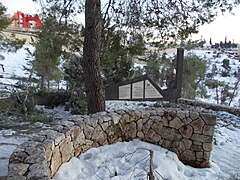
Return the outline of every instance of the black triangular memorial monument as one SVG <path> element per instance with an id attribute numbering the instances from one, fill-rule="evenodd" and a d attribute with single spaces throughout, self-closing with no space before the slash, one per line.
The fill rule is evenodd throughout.
<path id="1" fill-rule="evenodd" d="M 177 51 L 177 58 L 176 77 L 175 82 L 173 88 L 170 88 L 162 90 L 151 78 L 146 75 L 145 75 L 138 77 L 119 83 L 112 83 L 108 84 L 105 86 L 106 94 L 106 100 L 160 100 L 167 100 L 174 101 L 181 97 L 182 76 L 183 70 L 183 59 L 184 51 L 182 48 L 178 48 Z"/>

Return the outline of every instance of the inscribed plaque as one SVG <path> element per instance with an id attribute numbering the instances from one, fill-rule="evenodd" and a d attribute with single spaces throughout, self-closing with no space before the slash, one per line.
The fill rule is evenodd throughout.
<path id="1" fill-rule="evenodd" d="M 119 87 L 119 99 L 129 99 L 131 98 L 130 94 L 131 96 L 130 92 L 131 94 L 130 90 L 131 92 L 131 84 L 126 84 L 128 85 L 120 86 Z"/>
<path id="2" fill-rule="evenodd" d="M 145 80 L 145 98 L 163 98 L 163 97 L 151 83 L 147 80 Z"/>
<path id="3" fill-rule="evenodd" d="M 135 99 L 140 99 L 141 98 L 142 100 L 143 96 L 144 85 L 144 81 L 140 81 L 140 82 L 133 83 L 132 86 L 132 98 Z"/>

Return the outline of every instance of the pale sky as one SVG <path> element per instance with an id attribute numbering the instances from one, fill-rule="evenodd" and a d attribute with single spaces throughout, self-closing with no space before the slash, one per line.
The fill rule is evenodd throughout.
<path id="1" fill-rule="evenodd" d="M 235 13 L 235 16 L 230 14 L 225 14 L 224 16 L 220 15 L 217 17 L 215 21 L 210 24 L 203 25 L 199 30 L 199 34 L 195 35 L 192 35 L 193 39 L 200 39 L 201 37 L 207 41 L 208 43 L 210 38 L 211 38 L 213 43 L 223 41 L 225 40 L 225 37 L 227 37 L 227 40 L 233 41 L 240 44 L 240 6 L 236 8 L 235 8 L 233 12 Z M 32 0 L 0 0 L 8 9 L 7 13 L 12 14 L 18 10 L 23 12 L 24 13 L 32 14 L 37 13 L 38 4 L 32 2 Z"/>

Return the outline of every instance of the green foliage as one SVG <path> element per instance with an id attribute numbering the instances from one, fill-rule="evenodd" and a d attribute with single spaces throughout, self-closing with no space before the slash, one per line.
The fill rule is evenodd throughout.
<path id="1" fill-rule="evenodd" d="M 1 31 L 7 27 L 9 25 L 10 21 L 5 14 L 7 9 L 6 8 L 1 2 L 0 4 L 0 31 Z"/>
<path id="2" fill-rule="evenodd" d="M 156 51 L 152 52 L 150 50 L 149 55 L 147 58 L 147 64 L 148 65 L 144 66 L 143 72 L 147 74 L 152 80 L 160 86 L 165 88 L 165 87 L 169 88 L 173 88 L 175 84 L 175 76 L 174 69 L 176 68 L 175 65 L 175 61 L 170 58 L 166 58 L 166 53 L 160 54 L 160 53 Z"/>
<path id="3" fill-rule="evenodd" d="M 230 66 L 229 59 L 224 59 L 223 62 L 222 67 L 226 70 L 222 70 L 221 74 L 222 74 L 223 77 L 228 77 L 229 76 L 230 78 L 230 73 L 231 67 Z"/>
<path id="4" fill-rule="evenodd" d="M 106 82 L 117 82 L 125 80 L 130 78 L 133 74 L 133 60 L 136 54 L 137 55 L 141 55 L 145 52 L 145 47 L 142 36 L 137 34 L 132 37 L 126 45 L 125 40 L 126 38 L 122 31 L 117 31 L 112 28 L 106 30 L 105 38 L 103 42 L 101 63 L 102 69 L 105 79 Z"/>
<path id="5" fill-rule="evenodd" d="M 59 33 L 59 25 L 55 18 L 51 17 L 47 17 L 43 22 L 43 26 L 41 30 L 38 35 L 38 40 L 35 44 L 36 49 L 35 56 L 35 61 L 33 61 L 33 68 L 37 75 L 41 77 L 40 86 L 41 90 L 44 91 L 45 89 L 45 82 L 49 82 L 48 83 L 52 80 L 59 80 L 59 74 L 61 74 L 61 72 L 59 68 L 58 67 L 60 63 L 60 57 L 62 53 L 62 49 L 63 41 L 62 34 Z"/>
<path id="6" fill-rule="evenodd" d="M 217 14 L 219 9 L 223 12 L 230 11 L 238 4 L 240 3 L 239 1 L 228 1 L 224 0 L 202 1 L 195 0 L 191 1 L 186 0 L 168 1 L 154 0 L 156 1 L 148 0 L 140 1 L 130 0 L 119 0 L 110 2 L 110 8 L 106 10 L 112 13 L 117 27 L 121 28 L 126 27 L 127 31 L 130 32 L 142 31 L 143 34 L 150 39 L 154 37 L 159 38 L 161 42 L 168 42 L 173 39 L 186 39 L 190 34 L 198 32 L 198 27 L 203 24 L 212 22 Z"/>
<path id="7" fill-rule="evenodd" d="M 68 83 L 68 88 L 70 89 L 71 93 L 68 104 L 70 109 L 71 109 L 71 113 L 76 114 L 82 114 L 86 113 L 87 109 L 87 104 L 86 102 L 84 81 L 83 76 L 82 61 L 82 57 L 78 55 L 74 54 L 68 54 L 68 56 L 65 56 L 66 60 L 64 67 L 65 76 L 64 77 L 65 79 Z"/>
<path id="8" fill-rule="evenodd" d="M 1 2 L 0 4 L 0 50 L 3 51 L 11 52 L 15 52 L 22 47 L 25 42 L 25 40 L 23 40 L 16 38 L 15 34 L 13 34 L 9 37 L 7 37 L 1 32 L 10 24 L 10 20 L 6 15 L 6 8 Z"/>
<path id="9" fill-rule="evenodd" d="M 202 47 L 205 42 L 206 41 L 200 40 L 194 40 L 194 41 L 189 39 L 188 41 L 181 41 L 180 46 L 185 49 L 188 50 L 193 50 L 191 49 Z"/>
<path id="10" fill-rule="evenodd" d="M 160 70 L 160 58 L 158 53 L 156 52 L 152 52 L 154 53 L 150 53 L 150 55 L 147 60 L 147 64 L 144 68 L 145 73 L 151 78 L 152 78 L 152 80 L 159 84 L 160 82 L 161 75 Z"/>
<path id="11" fill-rule="evenodd" d="M 202 81 L 204 80 L 206 71 L 206 63 L 196 55 L 193 55 L 185 57 L 183 65 L 183 73 L 182 92 L 182 97 L 186 98 L 193 99 L 195 98 L 197 94 L 200 94 L 202 96 L 206 95 L 206 92 L 204 86 L 199 86 Z"/>

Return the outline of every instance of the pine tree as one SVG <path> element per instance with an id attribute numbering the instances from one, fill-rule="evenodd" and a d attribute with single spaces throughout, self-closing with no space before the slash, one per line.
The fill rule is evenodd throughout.
<path id="1" fill-rule="evenodd" d="M 25 41 L 26 40 L 23 40 L 16 38 L 15 34 L 12 34 L 11 37 L 6 37 L 3 33 L 2 31 L 10 24 L 10 20 L 5 13 L 6 13 L 6 8 L 0 1 L 0 51 L 16 52 L 19 49 L 24 45 Z"/>

